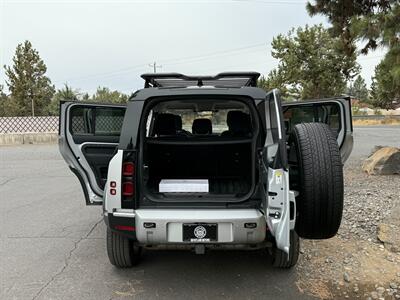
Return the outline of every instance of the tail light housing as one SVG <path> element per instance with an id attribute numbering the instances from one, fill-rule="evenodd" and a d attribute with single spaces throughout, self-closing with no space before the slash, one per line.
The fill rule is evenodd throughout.
<path id="1" fill-rule="evenodd" d="M 133 182 L 123 182 L 122 187 L 122 195 L 125 196 L 130 197 L 134 195 L 134 186 Z"/>
<path id="2" fill-rule="evenodd" d="M 136 151 L 124 151 L 121 172 L 121 208 L 135 208 L 136 188 L 135 189 L 136 179 L 136 164 L 135 166 L 136 158 Z"/>
<path id="3" fill-rule="evenodd" d="M 134 163 L 132 162 L 124 162 L 122 166 L 122 175 L 125 176 L 132 177 L 134 175 L 135 167 Z"/>

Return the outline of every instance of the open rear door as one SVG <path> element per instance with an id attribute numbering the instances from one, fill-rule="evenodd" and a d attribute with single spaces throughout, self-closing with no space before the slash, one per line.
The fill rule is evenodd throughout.
<path id="1" fill-rule="evenodd" d="M 125 105 L 110 105 L 76 102 L 61 102 L 60 107 L 59 144 L 60 152 L 74 174 L 78 177 L 83 189 L 87 205 L 102 203 L 103 190 L 107 179 L 108 165 L 115 153 L 118 145 L 126 107 Z"/>
<path id="2" fill-rule="evenodd" d="M 257 108 L 260 114 L 265 133 L 265 142 L 263 147 L 259 153 L 260 186 L 264 195 L 262 201 L 262 209 L 270 232 L 275 238 L 277 248 L 287 253 L 289 258 L 290 242 L 290 230 L 294 229 L 295 219 L 295 199 L 294 192 L 289 190 L 289 177 L 285 129 L 283 119 L 282 109 L 279 90 L 275 89 L 266 95 L 265 99 L 257 104 Z"/>
<path id="3" fill-rule="evenodd" d="M 293 128 L 297 124 L 302 123 L 315 122 L 326 123 L 331 129 L 334 135 L 337 139 L 338 144 L 340 148 L 342 160 L 343 164 L 347 159 L 352 151 L 353 141 L 352 131 L 353 133 L 351 110 L 351 102 L 350 97 L 345 97 L 341 98 L 320 99 L 290 102 L 284 102 L 282 104 L 286 135 L 289 136 Z"/>

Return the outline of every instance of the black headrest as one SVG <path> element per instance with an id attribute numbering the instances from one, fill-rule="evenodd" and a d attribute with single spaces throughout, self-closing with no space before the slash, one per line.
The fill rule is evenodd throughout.
<path id="1" fill-rule="evenodd" d="M 168 113 L 163 113 L 157 115 L 154 122 L 154 134 L 159 135 L 175 135 L 176 133 L 176 116 L 172 114 Z"/>
<path id="2" fill-rule="evenodd" d="M 182 120 L 181 116 L 177 115 L 175 115 L 176 127 L 177 130 L 182 130 Z"/>
<path id="3" fill-rule="evenodd" d="M 227 115 L 227 124 L 229 128 L 229 131 L 236 134 L 247 134 L 251 132 L 251 123 L 250 116 L 247 114 L 241 111 L 229 111 Z"/>
<path id="4" fill-rule="evenodd" d="M 195 134 L 211 134 L 212 132 L 212 123 L 210 119 L 202 118 L 198 119 L 196 119 L 193 121 L 192 128 L 192 133 Z"/>

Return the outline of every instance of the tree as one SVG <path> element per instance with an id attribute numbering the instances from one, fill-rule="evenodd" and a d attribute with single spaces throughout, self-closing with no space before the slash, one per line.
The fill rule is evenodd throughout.
<path id="1" fill-rule="evenodd" d="M 0 85 L 0 117 L 8 117 L 14 115 L 15 111 L 15 107 L 13 107 L 13 104 L 8 96 L 4 93 L 3 89 L 3 85 Z"/>
<path id="2" fill-rule="evenodd" d="M 259 80 L 257 85 L 262 88 L 266 91 L 270 91 L 275 88 L 279 89 L 281 93 L 282 96 L 285 97 L 285 100 L 292 100 L 295 98 L 294 97 L 286 84 L 281 70 L 279 69 L 273 69 L 268 73 L 267 77 L 262 76 Z"/>
<path id="3" fill-rule="evenodd" d="M 23 116 L 30 115 L 42 115 L 44 112 L 47 105 L 49 104 L 54 93 L 54 87 L 51 83 L 50 79 L 45 75 L 47 68 L 45 64 L 39 55 L 38 51 L 34 49 L 29 41 L 25 41 L 24 43 L 18 45 L 13 60 L 13 66 L 4 66 L 6 75 L 9 79 L 5 81 L 11 93 L 11 99 L 16 108 L 16 113 Z"/>
<path id="4" fill-rule="evenodd" d="M 355 79 L 354 83 L 350 83 L 347 90 L 347 94 L 348 94 L 365 103 L 368 102 L 369 98 L 369 92 L 365 81 L 359 74 Z"/>
<path id="5" fill-rule="evenodd" d="M 375 74 L 371 87 L 371 98 L 370 102 L 372 103 L 374 107 L 386 109 L 395 109 L 396 104 L 400 103 L 400 85 L 398 80 L 393 73 L 393 63 L 390 56 L 386 56 L 381 63 L 376 66 L 375 70 Z"/>
<path id="6" fill-rule="evenodd" d="M 78 101 L 80 96 L 79 90 L 75 90 L 66 84 L 64 84 L 64 88 L 57 90 L 48 106 L 46 107 L 45 111 L 47 115 L 58 115 L 59 111 L 60 101 Z"/>
<path id="7" fill-rule="evenodd" d="M 382 46 L 388 49 L 387 60 L 393 63 L 391 66 L 387 63 L 378 69 L 378 71 L 383 68 L 390 73 L 394 84 L 400 89 L 400 4 L 399 0 L 341 0 L 334 1 L 324 0 L 315 0 L 315 4 L 307 3 L 307 9 L 310 15 L 320 14 L 327 17 L 332 26 L 330 29 L 331 34 L 336 37 L 340 37 L 343 46 L 346 50 L 347 55 L 354 55 L 356 49 L 354 45 L 355 41 L 367 41 L 360 52 L 366 54 L 370 50 L 375 50 L 378 46 Z"/>
<path id="8" fill-rule="evenodd" d="M 355 1 L 349 0 L 339 0 L 335 1 L 325 0 L 316 0 L 314 5 L 308 2 L 306 7 L 308 12 L 311 16 L 321 14 L 327 17 L 332 26 L 329 31 L 332 37 L 338 37 L 339 41 L 336 49 L 349 57 L 357 57 L 356 49 L 357 50 L 355 43 L 357 38 L 352 34 L 351 27 L 351 21 L 352 17 L 363 13 L 364 5 L 363 1 L 370 1 L 368 0 Z M 343 71 L 347 81 L 351 78 L 351 64 L 348 69 L 345 67 Z"/>
<path id="9" fill-rule="evenodd" d="M 311 16 L 320 15 L 327 17 L 332 26 L 329 30 L 333 37 L 339 37 L 344 51 L 348 56 L 352 55 L 356 52 L 355 41 L 359 38 L 363 38 L 367 40 L 367 44 L 363 48 L 363 52 L 376 48 L 377 44 L 377 39 L 385 34 L 379 30 L 386 26 L 376 20 L 382 21 L 382 17 L 399 5 L 398 0 L 338 0 L 334 1 L 326 0 L 315 0 L 313 4 L 308 1 L 306 9 Z"/>
<path id="10" fill-rule="evenodd" d="M 272 46 L 272 56 L 280 61 L 276 70 L 271 71 L 265 81 L 265 85 L 269 87 L 273 84 L 276 87 L 281 87 L 283 97 L 296 98 L 316 98 L 333 96 L 338 95 L 344 92 L 346 87 L 346 78 L 348 75 L 353 76 L 359 71 L 359 67 L 354 56 L 346 56 L 338 47 L 339 42 L 337 38 L 332 38 L 326 29 L 319 25 L 308 27 L 303 28 L 293 29 L 286 35 L 279 35 L 273 39 Z"/>
<path id="11" fill-rule="evenodd" d="M 104 87 L 98 87 L 95 94 L 89 99 L 92 101 L 104 103 L 126 103 L 128 99 L 128 96 L 115 90 L 116 91 L 112 91 L 108 88 Z"/>

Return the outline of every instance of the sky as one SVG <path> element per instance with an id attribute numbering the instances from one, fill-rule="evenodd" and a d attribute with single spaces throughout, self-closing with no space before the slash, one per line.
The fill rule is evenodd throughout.
<path id="1" fill-rule="evenodd" d="M 11 65 L 16 46 L 25 40 L 30 40 L 48 67 L 47 74 L 56 88 L 61 88 L 65 83 L 82 92 L 94 93 L 98 86 L 105 86 L 128 94 L 144 86 L 140 74 L 153 71 L 152 63 L 156 62 L 158 72 L 178 72 L 191 75 L 210 75 L 225 71 L 257 71 L 265 75 L 277 65 L 278 61 L 271 57 L 271 44 L 273 37 L 281 33 L 285 34 L 293 27 L 322 23 L 329 27 L 324 17 L 310 17 L 305 10 L 306 0 L 177 0 L 171 1 L 152 0 L 0 0 L 0 65 Z M 361 74 L 369 85 L 376 65 L 383 58 L 384 50 L 378 50 L 366 56 L 359 56 L 359 62 L 362 68 Z M 5 84 L 4 68 L 0 68 L 0 84 Z"/>

